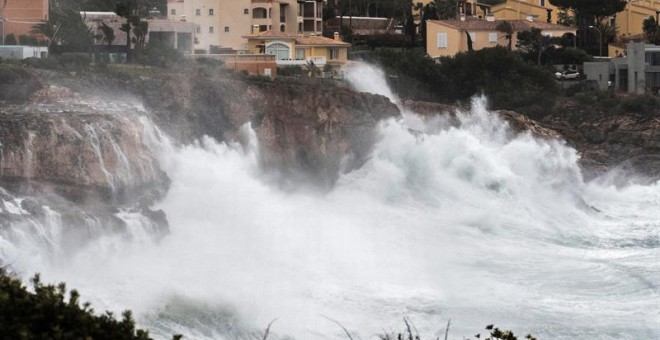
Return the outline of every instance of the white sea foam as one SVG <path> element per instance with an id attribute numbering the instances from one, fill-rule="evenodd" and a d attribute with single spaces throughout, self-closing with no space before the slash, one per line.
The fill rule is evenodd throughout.
<path id="1" fill-rule="evenodd" d="M 378 126 L 380 140 L 365 166 L 342 176 L 330 193 L 284 192 L 262 181 L 256 139 L 248 127 L 250 147 L 235 147 L 204 138 L 194 145 L 176 147 L 144 119 L 153 149 L 173 183 L 166 197 L 158 205 L 168 216 L 172 233 L 158 242 L 145 242 L 144 233 L 151 227 L 123 211 L 117 215 L 130 223 L 132 238 L 112 236 L 98 238 L 63 262 L 40 258 L 44 280 L 64 280 L 93 302 L 96 309 L 134 309 L 139 321 L 163 339 L 176 332 L 197 339 L 255 337 L 275 317 L 274 337 L 291 335 L 299 339 L 345 339 L 342 329 L 324 315 L 341 322 L 355 337 L 366 339 L 385 330 L 403 330 L 402 317 L 410 319 L 424 338 L 436 338 L 451 318 L 450 339 L 476 334 L 488 323 L 549 339 L 648 339 L 660 337 L 660 184 L 620 188 L 582 181 L 576 153 L 561 142 L 539 141 L 528 135 L 512 137 L 504 123 L 488 113 L 482 100 L 476 100 L 472 111 L 459 114 L 460 127 L 426 126 L 424 135 L 411 134 L 405 119 L 385 121 Z M 358 68 L 354 87 L 363 90 L 384 85 L 381 72 Z"/>

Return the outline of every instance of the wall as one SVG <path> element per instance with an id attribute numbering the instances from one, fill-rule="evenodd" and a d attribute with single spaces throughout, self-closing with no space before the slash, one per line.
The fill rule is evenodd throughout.
<path id="1" fill-rule="evenodd" d="M 656 18 L 656 9 L 660 9 L 660 0 L 637 0 L 639 1 L 629 3 L 624 11 L 617 14 L 616 17 L 616 24 L 619 36 L 625 36 L 641 34 L 643 33 L 643 21 L 650 16 Z"/>
<path id="2" fill-rule="evenodd" d="M 48 0 L 7 0 L 7 4 L 2 14 L 7 20 L 4 25 L 0 24 L 0 32 L 4 27 L 4 35 L 13 34 L 17 37 L 24 34 L 29 34 L 34 25 L 47 19 L 48 15 Z"/>
<path id="3" fill-rule="evenodd" d="M 461 51 L 467 50 L 467 45 L 466 38 L 460 34 L 459 30 L 427 20 L 427 53 L 430 57 L 434 58 L 442 56 L 452 56 Z M 437 43 L 437 33 L 447 33 L 447 48 L 438 48 Z"/>
<path id="4" fill-rule="evenodd" d="M 544 6 L 541 6 L 540 0 L 509 0 L 504 3 L 493 7 L 492 12 L 495 16 L 496 19 L 501 20 L 505 19 L 510 20 L 525 20 L 528 14 L 536 15 L 538 21 L 547 22 L 547 9 L 552 9 L 551 18 L 551 22 L 556 24 L 559 11 L 558 8 L 550 4 L 549 0 L 544 0 Z"/>

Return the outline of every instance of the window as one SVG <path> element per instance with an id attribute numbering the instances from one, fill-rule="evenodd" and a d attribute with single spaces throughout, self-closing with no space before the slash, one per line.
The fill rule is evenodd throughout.
<path id="1" fill-rule="evenodd" d="M 171 15 L 176 15 L 176 9 L 171 9 L 171 13 L 170 11 Z"/>
<path id="2" fill-rule="evenodd" d="M 280 32 L 285 32 L 286 30 L 286 26 L 284 25 L 280 25 Z"/>
<path id="3" fill-rule="evenodd" d="M 476 42 L 476 33 L 472 32 L 469 32 L 469 35 L 472 41 L 472 42 Z"/>
<path id="4" fill-rule="evenodd" d="M 196 9 L 196 15 L 199 16 L 201 15 L 201 9 Z"/>
<path id="5" fill-rule="evenodd" d="M 489 33 L 489 42 L 493 43 L 497 43 L 498 38 L 498 34 L 494 32 L 490 32 L 492 33 Z"/>
<path id="6" fill-rule="evenodd" d="M 256 19 L 263 19 L 267 18 L 268 14 L 268 12 L 265 8 L 257 7 L 259 8 L 254 8 L 252 12 L 253 14 L 253 18 Z"/>
<path id="7" fill-rule="evenodd" d="M 229 32 L 230 31 L 229 26 L 225 26 L 224 28 L 224 32 Z"/>
<path id="8" fill-rule="evenodd" d="M 438 33 L 437 36 L 437 48 L 447 48 L 447 33 Z"/>
<path id="9" fill-rule="evenodd" d="M 539 5 L 544 7 L 545 5 L 545 0 L 539 0 Z"/>
<path id="10" fill-rule="evenodd" d="M 338 49 L 330 49 L 330 58 L 331 60 L 338 59 Z"/>
<path id="11" fill-rule="evenodd" d="M 296 58 L 297 60 L 301 60 L 305 58 L 304 53 L 304 49 L 300 48 L 296 48 Z"/>
<path id="12" fill-rule="evenodd" d="M 290 58 L 290 51 L 289 47 L 283 44 L 279 43 L 275 43 L 266 47 L 266 54 L 273 55 L 275 55 L 277 60 L 281 60 Z"/>
<path id="13" fill-rule="evenodd" d="M 245 8 L 243 11 L 244 14 L 249 14 L 249 9 Z"/>
<path id="14" fill-rule="evenodd" d="M 210 34 L 214 33 L 214 27 L 213 26 L 209 26 L 209 33 L 212 33 Z"/>
<path id="15" fill-rule="evenodd" d="M 201 33 L 201 28 L 202 27 L 198 26 L 196 28 L 196 33 L 199 33 L 197 34 Z"/>
<path id="16" fill-rule="evenodd" d="M 208 12 L 209 16 L 213 16 L 214 14 L 214 9 L 209 9 Z"/>

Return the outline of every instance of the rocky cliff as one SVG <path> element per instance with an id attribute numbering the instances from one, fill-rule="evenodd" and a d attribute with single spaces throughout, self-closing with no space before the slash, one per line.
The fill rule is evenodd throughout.
<path id="1" fill-rule="evenodd" d="M 573 102 L 567 102 L 559 106 L 550 114 L 544 117 L 539 123 L 560 133 L 563 138 L 572 146 L 578 150 L 581 156 L 581 163 L 586 171 L 587 176 L 592 177 L 600 174 L 610 169 L 618 168 L 653 181 L 660 179 L 660 113 L 657 107 L 655 112 L 622 112 L 614 114 L 604 110 L 577 104 Z"/>

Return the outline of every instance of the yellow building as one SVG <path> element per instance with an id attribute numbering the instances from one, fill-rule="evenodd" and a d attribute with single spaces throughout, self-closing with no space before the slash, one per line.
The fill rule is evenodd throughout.
<path id="1" fill-rule="evenodd" d="M 245 36 L 248 42 L 248 48 L 251 54 L 267 54 L 275 56 L 277 66 L 307 66 L 312 64 L 319 68 L 323 68 L 327 65 L 331 66 L 335 74 L 339 74 L 342 67 L 347 63 L 350 44 L 340 40 L 338 33 L 335 33 L 334 39 L 327 38 L 322 36 L 313 35 L 307 36 L 282 32 L 271 31 L 259 32 L 254 31 L 252 35 Z"/>
<path id="2" fill-rule="evenodd" d="M 473 43 L 473 49 L 477 50 L 490 47 L 501 46 L 505 46 L 509 43 L 506 38 L 506 34 L 497 30 L 498 24 L 505 20 L 494 20 L 491 16 L 486 20 L 472 19 L 468 18 L 457 20 L 433 20 L 427 21 L 427 37 L 426 46 L 428 55 L 433 58 L 438 58 L 444 56 L 453 56 L 458 53 L 468 51 L 468 43 L 467 34 L 469 34 Z M 514 30 L 511 43 L 514 50 L 516 47 L 518 32 L 530 30 L 534 28 L 540 29 L 543 35 L 556 37 L 560 37 L 567 33 L 576 34 L 576 29 L 571 27 L 561 26 L 544 22 L 525 20 L 506 20 L 512 25 Z"/>
<path id="3" fill-rule="evenodd" d="M 655 17 L 657 20 L 658 11 L 660 11 L 660 0 L 630 0 L 624 11 L 617 13 L 614 18 L 617 28 L 617 36 L 620 38 L 637 35 L 643 33 L 643 21 L 649 17 Z"/>
<path id="4" fill-rule="evenodd" d="M 497 20 L 524 20 L 531 16 L 538 21 L 548 22 L 548 15 L 550 15 L 550 23 L 557 23 L 558 13 L 561 11 L 555 5 L 550 4 L 549 0 L 508 0 L 500 4 L 493 6 L 490 10 Z"/>

